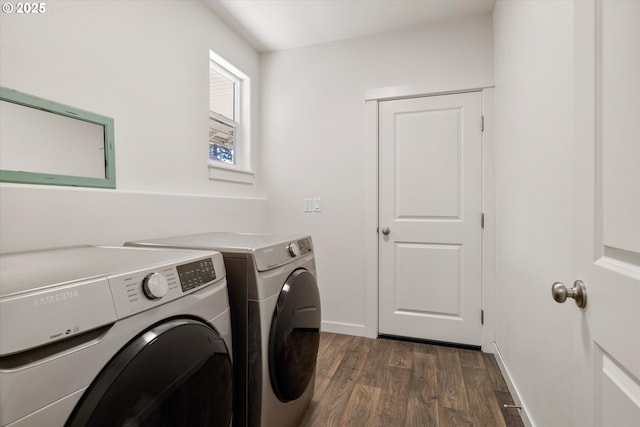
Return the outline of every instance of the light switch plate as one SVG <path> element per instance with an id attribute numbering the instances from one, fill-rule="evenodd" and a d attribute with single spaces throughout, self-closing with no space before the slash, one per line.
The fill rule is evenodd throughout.
<path id="1" fill-rule="evenodd" d="M 321 198 L 313 198 L 313 211 L 316 212 L 321 212 L 322 208 L 321 203 Z"/>
<path id="2" fill-rule="evenodd" d="M 313 211 L 313 207 L 312 200 L 311 198 L 304 198 L 304 212 L 311 212 Z"/>

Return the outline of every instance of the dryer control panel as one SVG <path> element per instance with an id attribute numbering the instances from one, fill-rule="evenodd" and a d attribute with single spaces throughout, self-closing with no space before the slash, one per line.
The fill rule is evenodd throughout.
<path id="1" fill-rule="evenodd" d="M 266 247 L 255 249 L 255 258 L 258 271 L 264 271 L 279 267 L 293 261 L 298 258 L 303 257 L 313 251 L 312 242 L 310 236 Z"/>

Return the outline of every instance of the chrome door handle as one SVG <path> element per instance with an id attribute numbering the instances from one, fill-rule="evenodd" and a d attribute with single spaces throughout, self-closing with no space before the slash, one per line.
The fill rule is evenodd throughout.
<path id="1" fill-rule="evenodd" d="M 382 227 L 381 230 L 382 234 L 385 235 L 389 235 L 390 233 L 390 229 L 387 227 Z"/>
<path id="2" fill-rule="evenodd" d="M 569 289 L 561 282 L 555 282 L 552 286 L 552 295 L 555 301 L 559 303 L 564 303 L 567 298 L 573 298 L 575 301 L 577 306 L 581 308 L 585 308 L 587 304 L 587 298 L 586 287 L 584 283 L 580 280 L 575 280 L 573 288 Z"/>

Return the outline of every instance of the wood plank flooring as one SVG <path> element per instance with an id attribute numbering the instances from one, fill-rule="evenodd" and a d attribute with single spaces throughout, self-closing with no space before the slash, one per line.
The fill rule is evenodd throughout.
<path id="1" fill-rule="evenodd" d="M 410 426 L 447 427 L 452 426 L 497 427 L 519 427 L 523 425 L 517 409 L 504 409 L 503 404 L 514 404 L 493 355 L 471 350 L 386 339 L 372 339 L 322 332 L 317 365 L 314 398 L 300 425 L 304 427 L 389 426 Z"/>

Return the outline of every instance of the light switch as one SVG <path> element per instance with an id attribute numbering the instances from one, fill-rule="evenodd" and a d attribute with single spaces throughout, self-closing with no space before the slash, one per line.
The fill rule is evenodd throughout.
<path id="1" fill-rule="evenodd" d="M 322 208 L 321 205 L 321 198 L 313 198 L 313 211 L 316 212 L 321 212 Z"/>
<path id="2" fill-rule="evenodd" d="M 304 198 L 304 212 L 311 212 L 313 211 L 313 207 L 312 200 L 311 198 Z"/>

